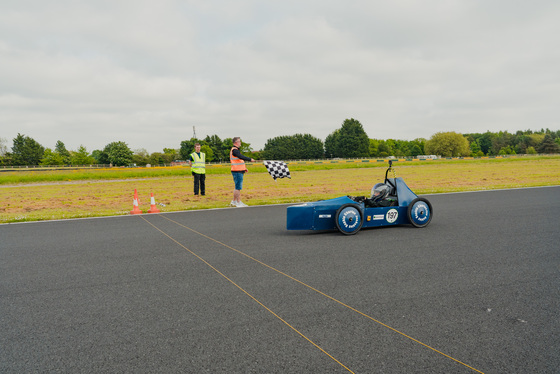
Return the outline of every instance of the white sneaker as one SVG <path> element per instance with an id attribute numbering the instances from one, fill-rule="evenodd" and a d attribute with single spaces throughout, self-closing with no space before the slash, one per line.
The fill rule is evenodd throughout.
<path id="1" fill-rule="evenodd" d="M 239 201 L 237 205 L 237 207 L 248 207 L 248 205 L 240 201 Z"/>
<path id="2" fill-rule="evenodd" d="M 238 207 L 239 206 L 238 203 L 232 200 L 230 203 L 231 206 Z"/>

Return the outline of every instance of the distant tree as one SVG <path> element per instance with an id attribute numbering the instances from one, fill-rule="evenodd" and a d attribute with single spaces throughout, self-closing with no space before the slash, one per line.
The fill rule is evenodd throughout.
<path id="1" fill-rule="evenodd" d="M 340 130 L 341 129 L 337 129 L 334 131 L 326 137 L 324 144 L 325 150 L 325 156 L 328 158 L 341 157 L 337 148 Z"/>
<path id="2" fill-rule="evenodd" d="M 528 140 L 531 139 L 520 131 L 519 130 L 516 134 L 514 141 L 514 148 L 517 154 L 524 154 L 527 152 L 528 144 Z"/>
<path id="3" fill-rule="evenodd" d="M 55 150 L 53 150 L 61 156 L 63 160 L 63 164 L 69 164 L 70 162 L 70 153 L 66 148 L 63 142 L 59 140 L 56 142 Z"/>
<path id="4" fill-rule="evenodd" d="M 529 137 L 530 139 L 528 144 L 531 146 L 535 147 L 535 149 L 540 146 L 540 145 L 543 141 L 545 136 L 546 135 L 542 134 L 532 133 L 534 134 L 530 134 Z"/>
<path id="5" fill-rule="evenodd" d="M 378 151 L 379 141 L 375 139 L 369 139 L 369 156 L 371 157 L 375 157 L 378 155 Z"/>
<path id="6" fill-rule="evenodd" d="M 5 156 L 8 152 L 7 141 L 7 139 L 3 138 L 0 137 L 0 157 L 1 157 Z"/>
<path id="7" fill-rule="evenodd" d="M 384 141 L 390 150 L 390 155 L 396 155 L 397 151 L 396 146 L 396 141 L 392 139 L 388 139 Z"/>
<path id="8" fill-rule="evenodd" d="M 256 160 L 262 160 L 264 159 L 263 155 L 263 151 L 259 150 L 260 151 L 256 151 L 252 150 L 252 151 L 245 153 L 246 156 L 252 158 Z"/>
<path id="9" fill-rule="evenodd" d="M 253 150 L 250 143 L 247 143 L 242 140 L 240 150 L 243 153 L 249 153 L 253 152 Z M 228 161 L 229 159 L 229 151 L 231 150 L 231 146 L 228 150 Z M 232 143 L 232 148 L 233 146 L 233 141 Z M 231 142 L 231 139 L 230 140 Z"/>
<path id="10" fill-rule="evenodd" d="M 107 164 L 109 163 L 107 154 L 105 153 L 101 150 L 94 150 L 93 152 L 92 150 L 91 156 L 95 159 L 97 164 Z"/>
<path id="11" fill-rule="evenodd" d="M 63 165 L 65 164 L 63 157 L 57 152 L 52 151 L 50 148 L 46 148 L 43 154 L 43 157 L 40 162 L 40 165 L 46 166 L 50 166 Z"/>
<path id="12" fill-rule="evenodd" d="M 46 149 L 33 139 L 27 136 L 22 135 L 18 133 L 18 135 L 13 139 L 12 154 L 12 161 L 13 165 L 39 165 L 45 150 Z"/>
<path id="13" fill-rule="evenodd" d="M 421 155 L 424 153 L 418 144 L 414 144 L 410 152 L 410 156 L 417 157 L 415 156 Z"/>
<path id="14" fill-rule="evenodd" d="M 216 135 L 209 137 L 202 141 L 192 139 L 189 141 L 185 141 L 181 142 L 180 154 L 182 159 L 187 160 L 189 156 L 194 150 L 194 143 L 199 142 L 201 146 L 208 145 L 212 149 L 214 160 L 225 162 L 229 162 L 229 157 L 230 151 L 233 146 L 232 138 L 227 138 L 222 140 Z M 250 143 L 247 143 L 242 140 L 240 150 L 245 156 L 252 157 L 253 151 Z"/>
<path id="15" fill-rule="evenodd" d="M 191 140 L 185 140 L 180 143 L 180 148 L 179 152 L 181 159 L 182 160 L 186 161 L 189 159 L 189 155 L 193 152 L 195 147 L 194 148 L 195 143 L 199 142 L 200 143 L 201 142 L 194 138 L 189 139 Z M 229 155 L 228 158 L 229 160 Z"/>
<path id="16" fill-rule="evenodd" d="M 2 156 L 0 156 L 0 166 L 8 166 L 13 165 L 12 161 L 12 157 L 11 153 L 7 152 Z"/>
<path id="17" fill-rule="evenodd" d="M 549 154 L 554 153 L 560 153 L 560 146 L 556 143 L 555 143 L 550 134 L 546 134 L 543 140 L 538 149 L 538 152 L 541 153 Z"/>
<path id="18" fill-rule="evenodd" d="M 149 156 L 150 156 L 147 150 L 143 148 L 139 149 L 134 150 L 132 158 L 132 162 L 138 166 L 143 166 L 147 165 L 150 161 L 149 160 Z"/>
<path id="19" fill-rule="evenodd" d="M 0 166 L 8 166 L 12 164 L 12 155 L 8 151 L 7 143 L 7 139 L 3 138 L 0 137 Z"/>
<path id="20" fill-rule="evenodd" d="M 212 149 L 213 153 L 214 161 L 218 161 L 220 162 L 225 160 L 229 160 L 229 149 L 224 149 L 224 143 L 217 134 L 216 135 L 208 136 L 204 139 L 204 143 Z"/>
<path id="21" fill-rule="evenodd" d="M 496 134 L 488 131 L 486 133 L 482 134 L 479 133 L 467 134 L 464 135 L 467 139 L 470 145 L 475 141 L 478 145 L 479 149 L 485 154 L 492 154 L 492 142 L 493 138 L 497 136 Z"/>
<path id="22" fill-rule="evenodd" d="M 411 146 L 409 141 L 403 140 L 394 140 L 395 150 L 394 156 L 409 156 L 411 152 Z"/>
<path id="23" fill-rule="evenodd" d="M 165 164 L 169 164 L 175 160 L 177 159 L 176 155 L 174 152 L 168 153 L 164 152 L 162 153 L 163 163 Z"/>
<path id="24" fill-rule="evenodd" d="M 498 155 L 509 155 L 516 154 L 515 150 L 514 149 L 510 144 L 509 146 L 503 147 L 499 150 Z"/>
<path id="25" fill-rule="evenodd" d="M 486 154 L 492 154 L 492 140 L 497 135 L 492 133 L 488 131 L 486 133 L 482 134 L 482 135 L 479 139 L 479 144 L 482 152 Z"/>
<path id="26" fill-rule="evenodd" d="M 537 154 L 537 152 L 534 147 L 530 146 L 527 149 L 527 154 Z"/>
<path id="27" fill-rule="evenodd" d="M 491 154 L 500 154 L 500 152 L 503 149 L 508 151 L 513 151 L 513 147 L 511 150 L 508 147 L 513 145 L 515 136 L 511 134 L 506 131 L 501 131 L 492 137 L 492 141 Z"/>
<path id="28" fill-rule="evenodd" d="M 438 132 L 431 137 L 426 143 L 425 148 L 425 153 L 430 154 L 439 155 L 445 157 L 470 156 L 470 149 L 468 140 L 461 134 L 453 132 Z"/>
<path id="29" fill-rule="evenodd" d="M 80 145 L 77 151 L 74 151 L 70 152 L 70 161 L 69 159 L 70 164 L 77 165 L 89 165 L 94 164 L 96 163 L 96 159 L 89 154 L 85 146 L 81 145 Z"/>
<path id="30" fill-rule="evenodd" d="M 411 146 L 411 149 L 410 156 L 414 156 L 423 155 L 424 153 L 424 149 L 426 141 L 426 139 L 422 138 L 417 138 L 410 142 Z"/>
<path id="31" fill-rule="evenodd" d="M 470 143 L 471 156 L 475 157 L 476 156 L 480 153 L 482 153 L 478 140 L 475 140 Z"/>
<path id="32" fill-rule="evenodd" d="M 201 145 L 201 152 L 204 153 L 205 153 L 205 160 L 206 162 L 210 162 L 214 161 L 214 153 L 211 147 L 207 145 Z"/>
<path id="33" fill-rule="evenodd" d="M 232 138 L 224 138 L 222 144 L 222 152 L 224 156 L 224 160 L 225 162 L 229 162 L 230 158 L 229 157 L 232 146 L 233 148 L 233 143 Z"/>
<path id="34" fill-rule="evenodd" d="M 344 122 L 340 130 L 338 141 L 338 148 L 343 156 L 341 157 L 367 157 L 369 153 L 369 139 L 361 123 L 352 118 L 344 121 Z"/>
<path id="35" fill-rule="evenodd" d="M 289 136 L 281 136 L 270 139 L 268 139 L 264 147 L 262 155 L 263 159 L 276 160 L 312 159 L 324 158 L 324 150 L 323 143 L 320 139 L 316 138 L 309 134 L 297 134 Z"/>
<path id="36" fill-rule="evenodd" d="M 113 142 L 105 146 L 103 152 L 107 154 L 107 158 L 109 162 L 115 166 L 126 166 L 132 163 L 132 159 L 133 153 L 125 142 L 121 141 Z"/>
<path id="37" fill-rule="evenodd" d="M 381 158 L 387 157 L 391 155 L 393 155 L 393 151 L 390 145 L 387 141 L 383 140 L 381 140 L 380 142 L 379 140 L 378 153 L 378 157 L 383 157 Z"/>
<path id="38" fill-rule="evenodd" d="M 218 135 L 211 135 L 213 136 L 208 136 L 203 140 L 192 138 L 188 140 L 181 141 L 178 157 L 183 160 L 188 160 L 189 156 L 194 150 L 194 144 L 198 142 L 202 146 L 206 145 L 212 149 L 214 161 L 229 162 L 229 155 L 231 147 L 233 146 L 231 138 L 222 140 Z M 247 153 L 247 143 L 242 143 L 242 151 Z"/>
<path id="39" fill-rule="evenodd" d="M 178 150 L 171 148 L 163 148 L 163 153 L 168 156 L 169 163 L 179 158 L 180 157 L 179 152 Z"/>
<path id="40" fill-rule="evenodd" d="M 164 153 L 158 152 L 153 152 L 149 157 L 149 163 L 152 165 L 161 165 L 167 163 L 167 159 Z"/>
<path id="41" fill-rule="evenodd" d="M 368 157 L 370 153 L 369 146 L 370 144 L 369 139 L 361 123 L 357 120 L 351 118 L 345 120 L 340 128 L 329 134 L 325 140 L 325 149 L 327 157 Z"/>

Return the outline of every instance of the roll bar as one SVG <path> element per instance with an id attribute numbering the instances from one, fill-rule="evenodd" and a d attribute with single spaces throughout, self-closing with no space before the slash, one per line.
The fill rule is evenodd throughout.
<path id="1" fill-rule="evenodd" d="M 383 183 L 390 185 L 394 190 L 394 195 L 396 195 L 398 196 L 397 192 L 397 188 L 396 183 L 392 182 L 388 177 L 388 174 L 390 170 L 393 170 L 394 175 L 396 173 L 392 167 L 392 160 L 389 160 L 389 166 L 387 170 L 386 171 L 385 178 L 385 182 Z M 396 175 L 395 176 L 396 178 Z"/>

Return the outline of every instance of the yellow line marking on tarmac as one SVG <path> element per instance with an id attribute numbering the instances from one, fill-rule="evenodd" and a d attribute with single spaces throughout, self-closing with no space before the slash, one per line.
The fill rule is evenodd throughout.
<path id="1" fill-rule="evenodd" d="M 249 255 L 230 246 L 193 229 L 171 219 L 161 214 L 160 217 L 164 218 L 199 235 L 236 252 L 270 269 L 280 274 L 281 274 L 294 281 L 347 308 L 377 323 L 386 328 L 403 336 L 431 350 L 468 368 L 478 373 L 484 374 L 483 372 L 430 346 L 378 320 L 360 311 L 309 285 L 259 260 L 254 258 Z"/>
<path id="2" fill-rule="evenodd" d="M 326 351 L 297 329 L 285 320 L 278 315 L 273 311 L 252 295 L 208 262 L 197 254 L 166 233 L 142 216 L 138 216 L 141 218 L 157 230 L 174 242 L 197 258 L 216 272 L 240 290 L 262 307 L 298 334 L 322 352 L 341 366 L 349 372 L 354 374 L 355 373 Z M 171 221 L 178 224 L 177 222 Z"/>

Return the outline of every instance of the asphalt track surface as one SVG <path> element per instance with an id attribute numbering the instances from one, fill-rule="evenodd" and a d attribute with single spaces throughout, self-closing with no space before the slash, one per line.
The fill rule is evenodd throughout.
<path id="1" fill-rule="evenodd" d="M 286 205 L 4 225 L 0 225 L 0 373 L 60 372 L 65 373 L 445 373 L 560 373 L 560 187 L 540 188 L 426 196 L 433 204 L 434 218 L 429 226 L 419 229 L 408 226 L 366 229 L 351 237 L 334 232 L 286 231 Z"/>

